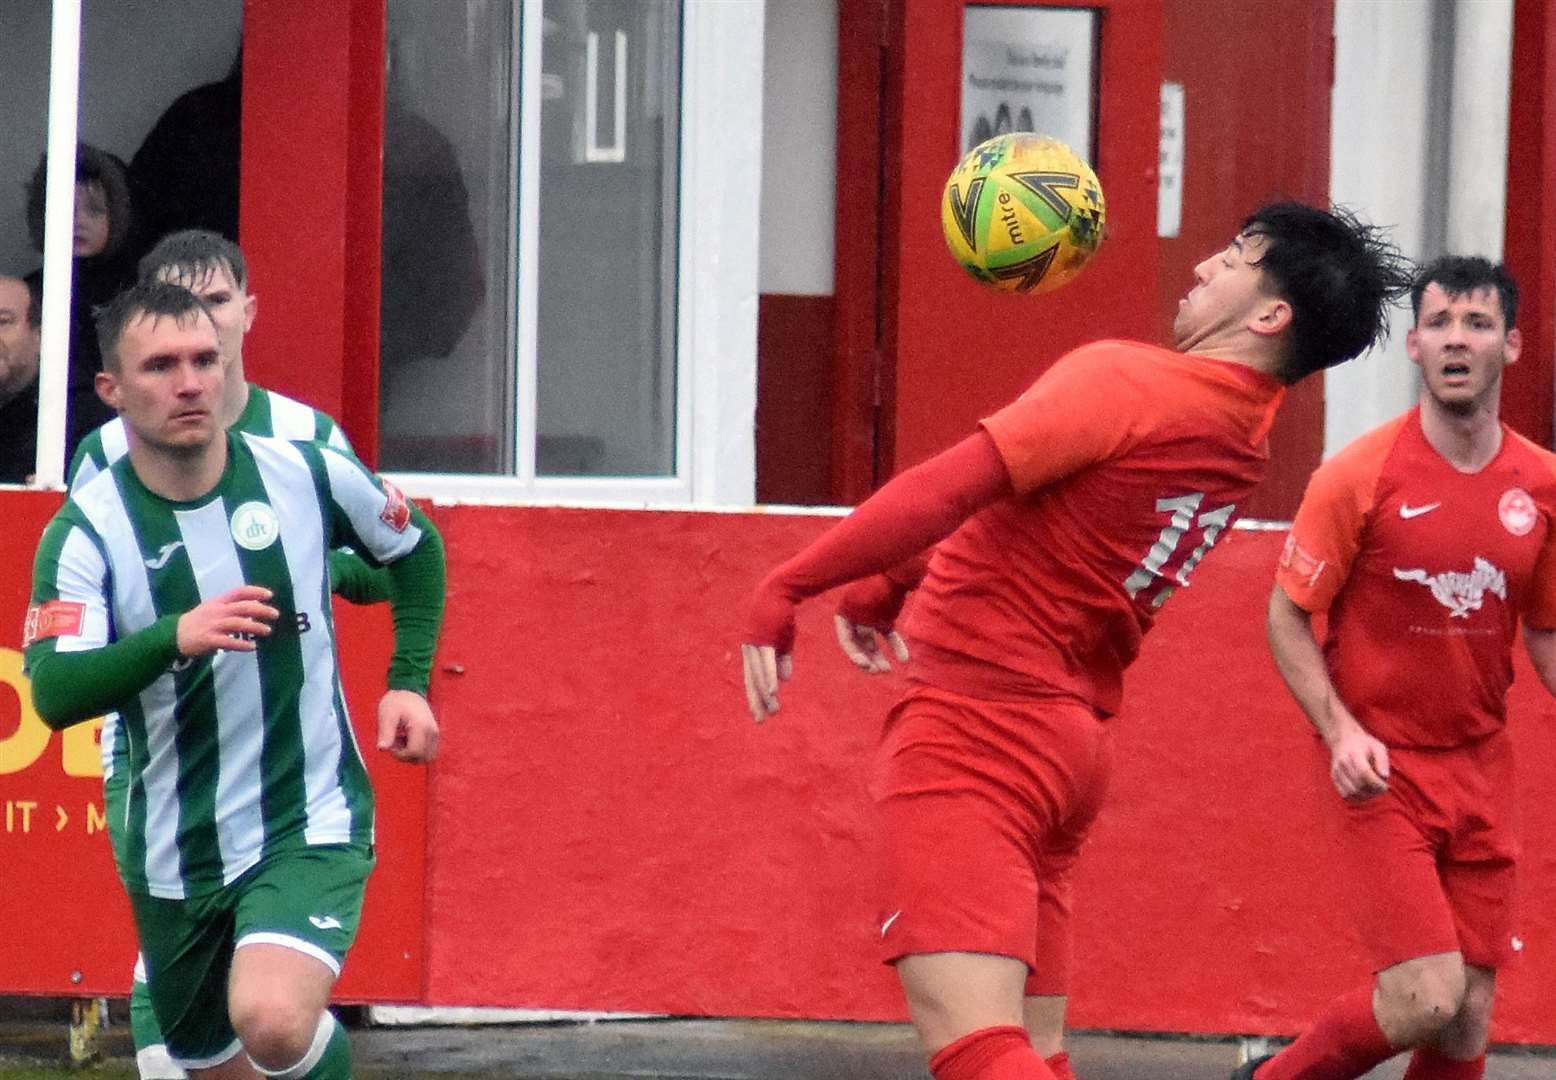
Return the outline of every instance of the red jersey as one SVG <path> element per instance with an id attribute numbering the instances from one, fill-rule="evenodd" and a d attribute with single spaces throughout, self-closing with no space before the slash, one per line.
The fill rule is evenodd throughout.
<path id="1" fill-rule="evenodd" d="M 905 629 L 914 641 L 915 678 L 944 689 L 997 700 L 1060 695 L 1079 699 L 1105 715 L 1117 711 L 1123 671 L 1134 659 L 1157 610 L 1229 526 L 1242 502 L 1265 473 L 1268 431 L 1284 390 L 1277 380 L 1250 367 L 1133 342 L 1104 340 L 1065 355 L 1015 402 L 983 421 L 1010 474 L 1016 495 L 974 515 L 937 547 Z"/>
<path id="2" fill-rule="evenodd" d="M 1426 441 L 1417 408 L 1356 440 L 1315 471 L 1293 525 L 1276 577 L 1295 604 L 1311 613 L 1330 612 L 1325 657 L 1339 696 L 1364 728 L 1388 745 L 1452 748 L 1502 728 L 1506 693 L 1513 677 L 1511 653 L 1520 613 L 1537 629 L 1556 628 L 1556 529 L 1556 457 L 1503 426 L 1502 447 L 1490 463 L 1474 474 L 1459 472 Z"/>

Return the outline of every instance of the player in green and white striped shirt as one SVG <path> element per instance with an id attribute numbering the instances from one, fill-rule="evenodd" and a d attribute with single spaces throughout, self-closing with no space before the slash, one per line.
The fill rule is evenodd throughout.
<path id="1" fill-rule="evenodd" d="M 424 697 L 444 594 L 442 547 L 429 521 L 348 455 L 325 445 L 227 433 L 219 421 L 225 374 L 215 324 L 200 301 L 181 287 L 142 285 L 115 300 L 100 320 L 105 366 L 99 389 L 127 423 L 128 455 L 73 492 L 40 541 L 24 642 L 38 713 L 56 728 L 117 708 L 122 720 L 104 739 L 127 765 L 127 781 L 107 808 L 115 857 L 135 912 L 155 1007 L 173 1060 L 197 1077 L 254 1077 L 248 1058 L 267 1075 L 328 1080 L 350 1076 L 349 1043 L 324 1006 L 355 932 L 372 852 L 372 796 L 340 693 L 326 554 L 344 542 L 390 570 L 396 647 L 379 713 L 379 747 L 409 762 L 431 760 L 438 728 Z"/>
<path id="2" fill-rule="evenodd" d="M 343 430 L 330 416 L 305 404 L 246 381 L 242 344 L 257 315 L 257 297 L 249 291 L 248 265 L 240 247 L 219 234 L 204 230 L 183 230 L 166 235 L 137 264 L 141 282 L 164 281 L 186 287 L 204 301 L 216 325 L 222 357 L 228 368 L 221 415 L 230 430 L 289 439 L 317 440 L 347 451 L 352 449 Z M 180 1080 L 186 1074 L 170 1062 L 146 991 L 144 964 L 137 960 L 130 1001 L 131 1027 L 141 1080 Z M 122 418 L 115 418 L 88 435 L 80 444 L 69 469 L 70 487 L 74 491 L 128 452 L 128 436 Z M 347 550 L 330 552 L 332 590 L 356 604 L 388 600 L 388 582 L 383 572 L 370 567 Z M 122 780 L 123 770 L 107 759 L 103 765 L 110 794 Z M 105 751 L 113 746 L 104 740 Z"/>
<path id="3" fill-rule="evenodd" d="M 221 355 L 228 368 L 221 418 L 226 426 L 238 431 L 283 438 L 321 441 L 347 451 L 352 449 L 342 430 L 330 416 L 297 401 L 245 381 L 242 343 L 257 314 L 258 297 L 248 291 L 247 263 L 240 247 L 218 234 L 204 230 L 183 230 L 164 237 L 138 262 L 138 277 L 141 282 L 165 281 L 185 287 L 204 301 L 217 328 Z M 85 482 L 127 453 L 127 434 L 121 417 L 99 427 L 80 444 L 70 466 L 71 489 Z"/>

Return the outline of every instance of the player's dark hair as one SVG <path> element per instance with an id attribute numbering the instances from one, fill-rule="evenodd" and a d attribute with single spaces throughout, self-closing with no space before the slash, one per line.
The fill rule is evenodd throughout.
<path id="1" fill-rule="evenodd" d="M 129 238 L 132 222 L 132 203 L 127 168 L 118 157 L 89 144 L 78 142 L 75 184 L 96 186 L 103 192 L 107 209 L 109 227 L 104 249 L 96 258 L 117 254 Z M 42 253 L 44 246 L 44 221 L 47 154 L 40 159 L 27 186 L 26 222 L 34 249 Z"/>
<path id="2" fill-rule="evenodd" d="M 248 278 L 245 258 L 239 246 L 218 233 L 201 229 L 188 229 L 169 233 L 160 240 L 140 260 L 137 268 L 138 280 L 144 283 L 162 278 L 192 287 L 219 270 L 227 270 L 237 288 L 246 290 Z"/>
<path id="3" fill-rule="evenodd" d="M 1277 374 L 1287 383 L 1294 383 L 1309 374 L 1353 358 L 1388 335 L 1388 309 L 1408 292 L 1411 284 L 1411 265 L 1378 227 L 1365 224 L 1344 208 L 1325 210 L 1295 202 L 1277 202 L 1256 210 L 1243 224 L 1243 233 L 1263 236 L 1266 242 L 1257 264 L 1265 278 L 1267 290 L 1292 305 L 1292 321 L 1281 369 Z"/>
<path id="4" fill-rule="evenodd" d="M 169 317 L 182 326 L 192 319 L 211 318 L 208 307 L 200 298 L 182 286 L 158 281 L 139 283 L 122 291 L 111 301 L 95 311 L 96 330 L 105 368 L 116 373 L 120 370 L 119 345 L 126 327 L 136 319 L 146 316 L 155 318 Z"/>
<path id="5" fill-rule="evenodd" d="M 1412 313 L 1415 319 L 1419 319 L 1423 294 L 1428 285 L 1437 284 L 1453 299 L 1484 288 L 1494 289 L 1498 294 L 1504 319 L 1504 331 L 1511 331 L 1515 326 L 1520 296 L 1519 287 L 1503 265 L 1492 263 L 1483 257 L 1446 255 L 1439 258 L 1418 271 L 1411 288 Z"/>

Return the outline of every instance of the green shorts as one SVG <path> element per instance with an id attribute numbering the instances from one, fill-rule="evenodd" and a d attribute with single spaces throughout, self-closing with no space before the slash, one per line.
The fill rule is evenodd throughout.
<path id="1" fill-rule="evenodd" d="M 316 958 L 338 975 L 357 932 L 366 882 L 376 860 L 370 848 L 347 845 L 322 845 L 283 851 L 264 859 L 217 893 L 183 900 L 166 900 L 131 891 L 130 896 L 147 973 L 152 1006 L 172 1060 L 187 1069 L 214 1067 L 234 1057 L 240 1047 L 228 1013 L 227 986 L 234 950 L 250 944 L 278 944 Z"/>

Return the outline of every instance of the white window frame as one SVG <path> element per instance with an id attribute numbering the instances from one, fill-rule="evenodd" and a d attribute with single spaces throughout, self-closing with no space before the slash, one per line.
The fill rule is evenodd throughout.
<path id="1" fill-rule="evenodd" d="M 536 477 L 535 472 L 539 188 L 542 4 L 535 0 L 521 4 L 518 46 L 520 51 L 515 212 L 518 240 L 508 279 L 514 283 L 509 355 L 516 357 L 515 476 L 408 472 L 389 473 L 409 495 L 438 502 L 673 508 L 746 507 L 755 504 L 755 417 L 764 0 L 733 4 L 717 0 L 683 0 L 677 281 L 675 473 L 664 477 Z"/>
<path id="2" fill-rule="evenodd" d="M 45 186 L 43 284 L 42 294 L 38 422 L 34 478 L 29 487 L 64 491 L 67 464 L 64 460 L 72 277 L 71 273 L 81 42 L 82 0 L 53 0 L 51 12 L 47 158 L 48 164 Z"/>

